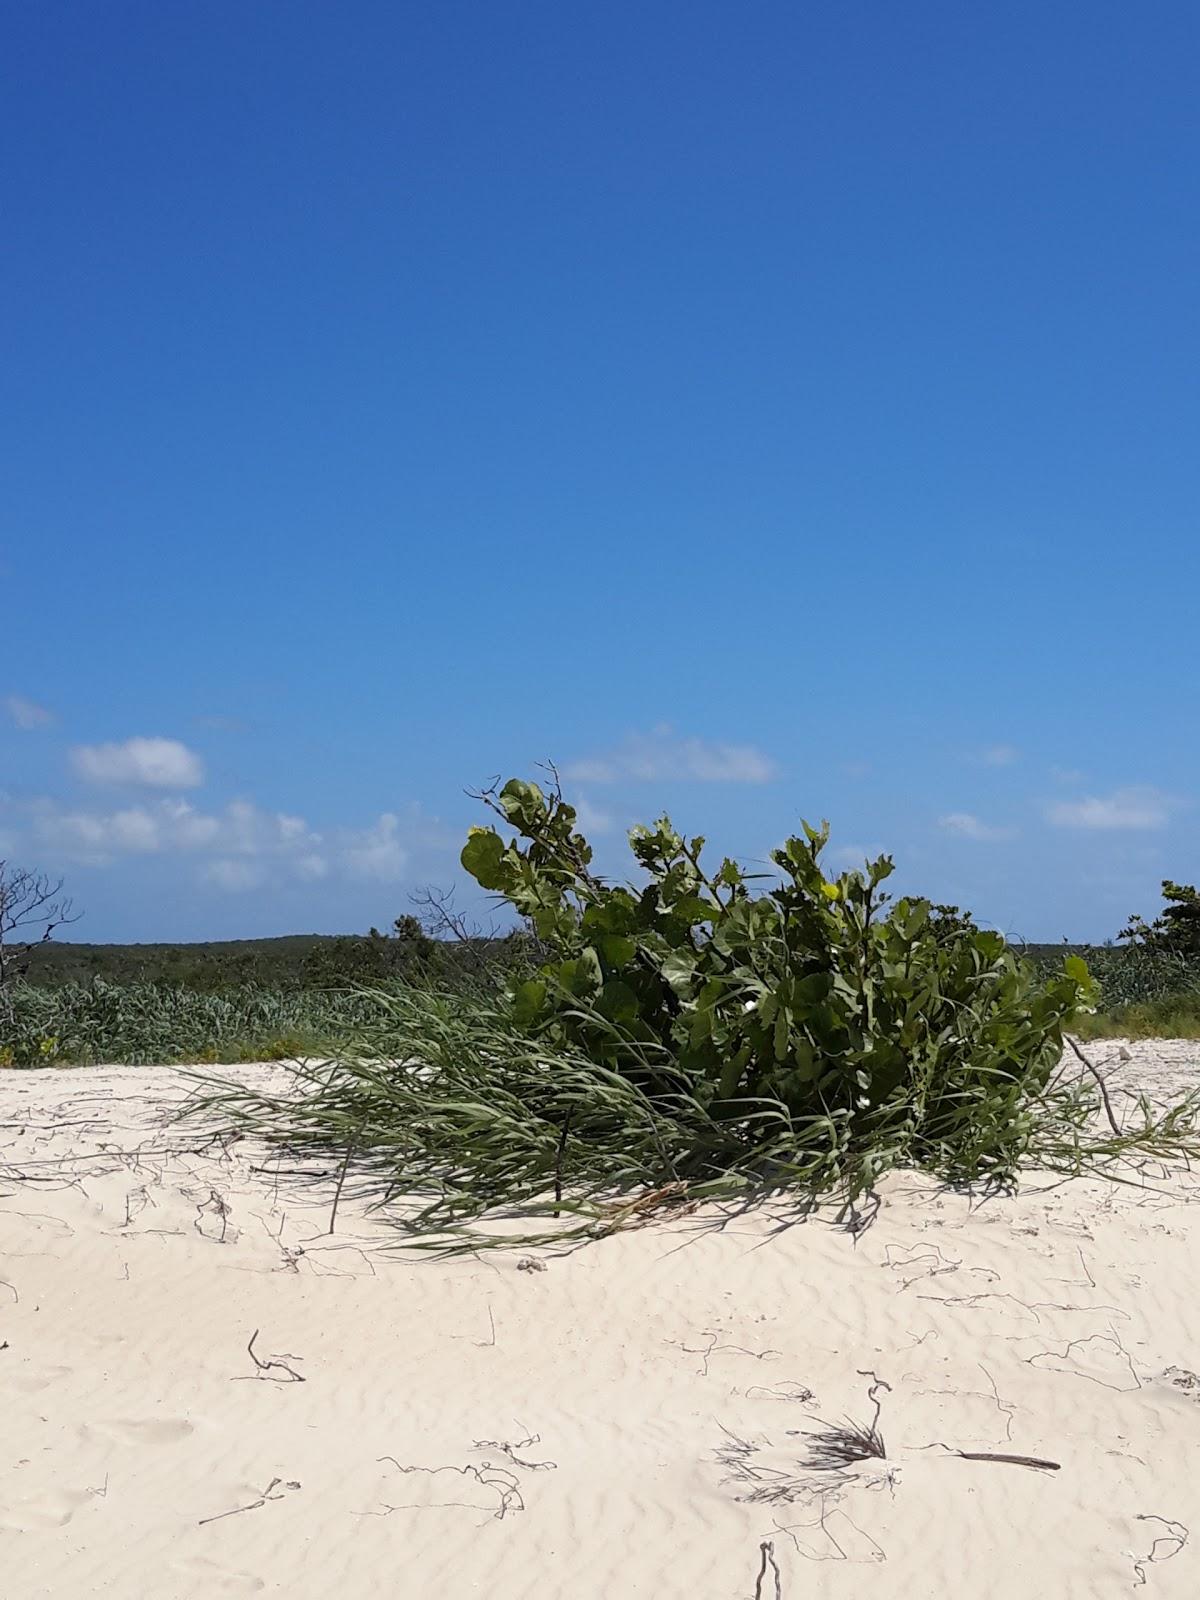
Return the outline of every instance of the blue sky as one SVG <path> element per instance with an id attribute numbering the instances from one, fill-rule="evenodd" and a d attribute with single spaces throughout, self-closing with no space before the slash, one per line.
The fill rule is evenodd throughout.
<path id="1" fill-rule="evenodd" d="M 729 852 L 758 859 L 803 817 L 832 819 L 836 852 L 892 851 L 903 887 L 966 905 L 1003 930 L 1033 938 L 1102 937 L 1156 903 L 1160 877 L 1198 878 L 1200 175 L 1196 7 L 1182 4 L 627 4 L 137 3 L 101 5 L 5 7 L 1 282 L 4 494 L 0 500 L 0 847 L 16 860 L 66 874 L 91 939 L 202 938 L 361 928 L 403 912 L 416 886 L 453 883 L 473 785 L 555 758 L 593 827 L 604 868 L 623 871 L 623 829 L 664 809 Z"/>

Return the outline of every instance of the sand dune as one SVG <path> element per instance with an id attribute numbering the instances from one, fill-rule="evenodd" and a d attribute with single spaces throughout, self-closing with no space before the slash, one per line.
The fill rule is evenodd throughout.
<path id="1" fill-rule="evenodd" d="M 888 1181 L 875 1223 L 854 1235 L 825 1216 L 786 1228 L 772 1209 L 730 1219 L 704 1213 L 628 1232 L 571 1254 L 429 1262 L 394 1253 L 388 1227 L 344 1198 L 331 1236 L 329 1191 L 304 1190 L 243 1143 L 224 1147 L 162 1122 L 185 1083 L 176 1069 L 97 1069 L 0 1075 L 0 1569 L 5 1600 L 103 1595 L 150 1600 L 249 1595 L 608 1600 L 972 1598 L 1194 1596 L 1200 1589 L 1200 1368 L 1193 1297 L 1200 1249 L 1198 1186 L 1181 1172 L 1134 1187 L 1030 1177 L 1018 1198 L 975 1203 L 909 1175 Z M 1120 1080 L 1167 1092 L 1200 1072 L 1197 1046 L 1135 1046 Z M 876 1421 L 883 1456 L 818 1467 L 844 1444 L 830 1426 Z"/>

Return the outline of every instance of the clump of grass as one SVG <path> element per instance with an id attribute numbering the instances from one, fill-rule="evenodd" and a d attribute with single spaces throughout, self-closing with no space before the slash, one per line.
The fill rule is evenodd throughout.
<path id="1" fill-rule="evenodd" d="M 1200 987 L 1118 1006 L 1079 1018 L 1077 1027 L 1080 1036 L 1086 1039 L 1113 1038 L 1146 1039 L 1200 1039 Z"/>
<path id="2" fill-rule="evenodd" d="M 281 1094 L 209 1079 L 200 1082 L 188 1114 L 261 1139 L 320 1181 L 343 1172 L 346 1192 L 383 1208 L 411 1246 L 440 1252 L 596 1238 L 612 1231 L 629 1215 L 628 1196 L 660 1192 L 725 1203 L 784 1192 L 801 1208 L 831 1194 L 853 1201 L 889 1170 L 915 1166 L 949 1182 L 1010 1186 L 1026 1164 L 1060 1172 L 1125 1174 L 1139 1161 L 1200 1153 L 1196 1097 L 1164 1114 L 1144 1103 L 1120 1134 L 1099 1123 L 1099 1095 L 1092 1081 L 1016 1079 L 1001 1070 L 934 1098 L 918 1075 L 896 1093 L 887 1118 L 856 1132 L 837 1114 L 797 1117 L 775 1097 L 742 1102 L 737 1116 L 718 1115 L 669 1075 L 670 1064 L 644 1044 L 641 1081 L 592 1059 L 575 1046 L 522 1034 L 502 997 L 410 990 L 372 996 L 383 1018 L 344 1059 L 290 1068 L 291 1081 Z"/>
<path id="3" fill-rule="evenodd" d="M 502 998 L 427 989 L 374 993 L 382 1021 L 358 1037 L 355 1049 L 332 1062 L 293 1065 L 290 1086 L 278 1094 L 204 1078 L 186 1114 L 219 1120 L 309 1163 L 316 1178 L 354 1157 L 346 1185 L 379 1204 L 397 1203 L 396 1222 L 420 1244 L 440 1248 L 470 1237 L 472 1226 L 492 1212 L 521 1215 L 520 1242 L 531 1243 L 530 1219 L 568 1216 L 577 1219 L 576 1232 L 605 1231 L 620 1195 L 688 1182 L 696 1197 L 731 1197 L 743 1191 L 765 1159 L 685 1093 L 652 1096 L 625 1076 L 572 1048 L 525 1036 L 513 1026 Z M 545 1237 L 562 1237 L 560 1226 Z"/>

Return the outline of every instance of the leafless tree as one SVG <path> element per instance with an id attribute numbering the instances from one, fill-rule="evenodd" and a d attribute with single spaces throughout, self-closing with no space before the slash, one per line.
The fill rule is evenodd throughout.
<path id="1" fill-rule="evenodd" d="M 497 931 L 494 925 L 486 929 L 470 920 L 454 906 L 454 891 L 425 886 L 410 894 L 409 901 L 416 909 L 416 918 L 428 937 L 461 945 L 469 949 L 479 944 L 497 938 Z"/>
<path id="2" fill-rule="evenodd" d="M 0 860 L 0 1016 L 6 1015 L 10 1004 L 6 992 L 11 982 L 27 972 L 33 948 L 50 940 L 57 929 L 78 919 L 71 899 L 62 894 L 63 880 Z"/>

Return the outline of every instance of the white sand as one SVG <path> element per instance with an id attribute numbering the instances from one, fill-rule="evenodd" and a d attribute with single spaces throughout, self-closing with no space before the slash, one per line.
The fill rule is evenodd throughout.
<path id="1" fill-rule="evenodd" d="M 1200 1383 L 1199 1192 L 1185 1175 L 1145 1188 L 1029 1180 L 1019 1198 L 975 1205 L 909 1176 L 888 1181 L 877 1222 L 856 1239 L 820 1219 L 779 1231 L 766 1211 L 713 1226 L 713 1215 L 654 1225 L 523 1270 L 517 1255 L 439 1264 L 382 1253 L 390 1234 L 346 1202 L 329 1237 L 329 1200 L 256 1170 L 246 1145 L 201 1152 L 196 1134 L 161 1129 L 161 1107 L 182 1085 L 169 1068 L 0 1074 L 0 1593 L 8 1600 L 109 1595 L 145 1600 L 238 1595 L 524 1600 L 751 1600 L 765 1540 L 772 1540 L 782 1600 L 1001 1599 L 1200 1594 Z M 837 1476 L 804 1467 L 805 1431 L 844 1417 L 870 1422 L 869 1371 L 878 1374 L 885 1455 Z M 1200 1077 L 1200 1047 L 1138 1046 L 1122 1077 L 1169 1087 Z M 939 1447 L 1050 1458 L 1059 1472 L 958 1457 Z M 257 1354 L 290 1365 L 257 1374 L 246 1346 L 258 1328 Z M 775 1600 L 770 1569 L 759 1593 Z"/>

